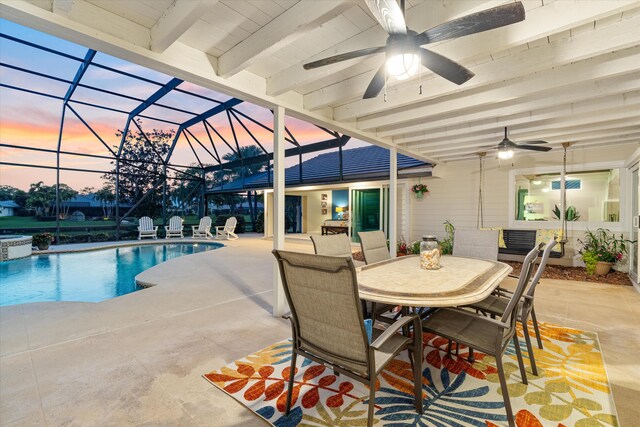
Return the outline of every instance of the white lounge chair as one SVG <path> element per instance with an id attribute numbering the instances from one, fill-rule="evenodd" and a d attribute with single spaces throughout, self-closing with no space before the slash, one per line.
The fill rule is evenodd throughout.
<path id="1" fill-rule="evenodd" d="M 195 239 L 195 237 L 204 237 L 206 238 L 213 237 L 210 231 L 212 223 L 212 219 L 208 216 L 204 216 L 206 217 L 201 218 L 200 222 L 198 226 L 192 226 L 192 235 Z"/>
<path id="2" fill-rule="evenodd" d="M 138 227 L 139 235 L 138 240 L 140 240 L 144 237 L 150 237 L 157 240 L 157 234 L 158 226 L 153 226 L 153 220 L 149 217 L 145 216 L 140 218 Z"/>
<path id="3" fill-rule="evenodd" d="M 237 223 L 237 219 L 234 217 L 229 217 L 226 221 L 224 226 L 216 226 L 216 240 L 220 237 L 224 237 L 228 240 L 234 240 L 239 237 L 234 233 Z"/>
<path id="4" fill-rule="evenodd" d="M 165 226 L 165 238 L 177 237 L 184 238 L 183 229 L 183 219 L 178 216 L 174 216 L 170 218 L 168 226 Z"/>

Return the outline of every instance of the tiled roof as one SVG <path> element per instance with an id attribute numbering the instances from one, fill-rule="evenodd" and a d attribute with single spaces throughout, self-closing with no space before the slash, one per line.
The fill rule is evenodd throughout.
<path id="1" fill-rule="evenodd" d="M 373 179 L 381 179 L 388 178 L 390 165 L 389 150 L 375 145 L 370 146 L 343 150 L 343 179 L 347 181 Z M 340 163 L 338 150 L 333 152 L 321 154 L 302 163 L 302 177 L 304 183 L 329 183 L 338 181 L 340 177 Z M 245 188 L 268 188 L 273 181 L 273 174 L 270 170 L 269 175 L 265 171 L 245 178 Z M 400 154 L 398 154 L 398 170 L 430 165 L 428 163 Z M 285 169 L 285 185 L 300 184 L 299 166 L 295 165 Z M 242 180 L 236 180 L 221 187 L 217 187 L 208 191 L 233 190 L 242 190 Z"/>
<path id="2" fill-rule="evenodd" d="M 18 208 L 20 207 L 17 203 L 12 200 L 8 200 L 4 201 L 0 201 L 0 207 L 7 208 Z"/>

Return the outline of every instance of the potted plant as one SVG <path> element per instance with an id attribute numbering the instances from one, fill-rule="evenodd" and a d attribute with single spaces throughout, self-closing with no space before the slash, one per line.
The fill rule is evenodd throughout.
<path id="1" fill-rule="evenodd" d="M 621 260 L 627 252 L 627 244 L 632 242 L 622 238 L 622 234 L 618 237 L 608 229 L 599 228 L 594 232 L 587 230 L 584 241 L 579 239 L 577 240 L 582 246 L 579 252 L 585 264 L 586 268 L 588 274 L 604 275 L 608 273 L 614 264 Z"/>
<path id="2" fill-rule="evenodd" d="M 452 254 L 455 229 L 454 225 L 447 219 L 443 224 L 445 225 L 445 229 L 447 236 L 444 240 L 442 240 L 440 244 L 441 246 L 441 251 L 442 255 Z"/>
<path id="3" fill-rule="evenodd" d="M 39 250 L 47 250 L 52 242 L 54 241 L 54 238 L 52 234 L 48 233 L 39 233 L 41 234 L 37 234 L 32 237 L 32 241 L 33 245 L 37 246 Z"/>
<path id="4" fill-rule="evenodd" d="M 422 198 L 424 194 L 429 192 L 428 187 L 424 184 L 419 183 L 417 184 L 416 184 L 411 187 L 411 191 L 416 195 L 416 198 Z"/>
<path id="5" fill-rule="evenodd" d="M 566 221 L 576 221 L 580 218 L 580 214 L 576 209 L 574 206 L 570 206 L 566 209 L 565 216 Z M 561 212 L 559 207 L 556 204 L 555 206 L 552 212 L 553 212 L 554 217 L 559 220 L 561 216 Z"/>

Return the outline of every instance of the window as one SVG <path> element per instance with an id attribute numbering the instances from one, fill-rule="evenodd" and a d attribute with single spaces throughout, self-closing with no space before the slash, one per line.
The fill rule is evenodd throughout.
<path id="1" fill-rule="evenodd" d="M 566 208 L 565 215 L 568 221 L 586 222 L 590 223 L 603 222 L 620 222 L 620 170 L 615 168 L 601 170 L 568 172 L 565 178 L 566 186 Z M 514 219 L 520 221 L 559 221 L 561 217 L 562 198 L 561 193 L 561 172 L 517 174 L 515 178 L 514 194 L 515 208 Z"/>
<path id="2" fill-rule="evenodd" d="M 581 189 L 581 180 L 574 179 L 572 180 L 566 180 L 565 185 L 567 190 L 570 190 Z M 554 190 L 560 190 L 561 188 L 561 181 L 559 180 L 555 180 L 557 181 L 552 181 L 551 189 Z"/>

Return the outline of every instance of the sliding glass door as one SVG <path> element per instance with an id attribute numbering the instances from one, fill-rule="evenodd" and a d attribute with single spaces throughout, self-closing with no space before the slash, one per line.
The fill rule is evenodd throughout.
<path id="1" fill-rule="evenodd" d="M 352 241 L 359 242 L 357 233 L 363 231 L 381 230 L 381 192 L 378 187 L 373 189 L 351 189 L 351 217 Z"/>
<path id="2" fill-rule="evenodd" d="M 631 190 L 632 194 L 631 198 L 632 214 L 632 224 L 630 236 L 630 240 L 636 242 L 630 245 L 631 247 L 629 253 L 629 272 L 631 279 L 638 284 L 638 265 L 639 261 L 638 246 L 639 226 L 640 218 L 639 193 L 640 189 L 639 172 L 639 165 L 637 164 L 631 169 L 632 175 L 632 181 Z"/>

